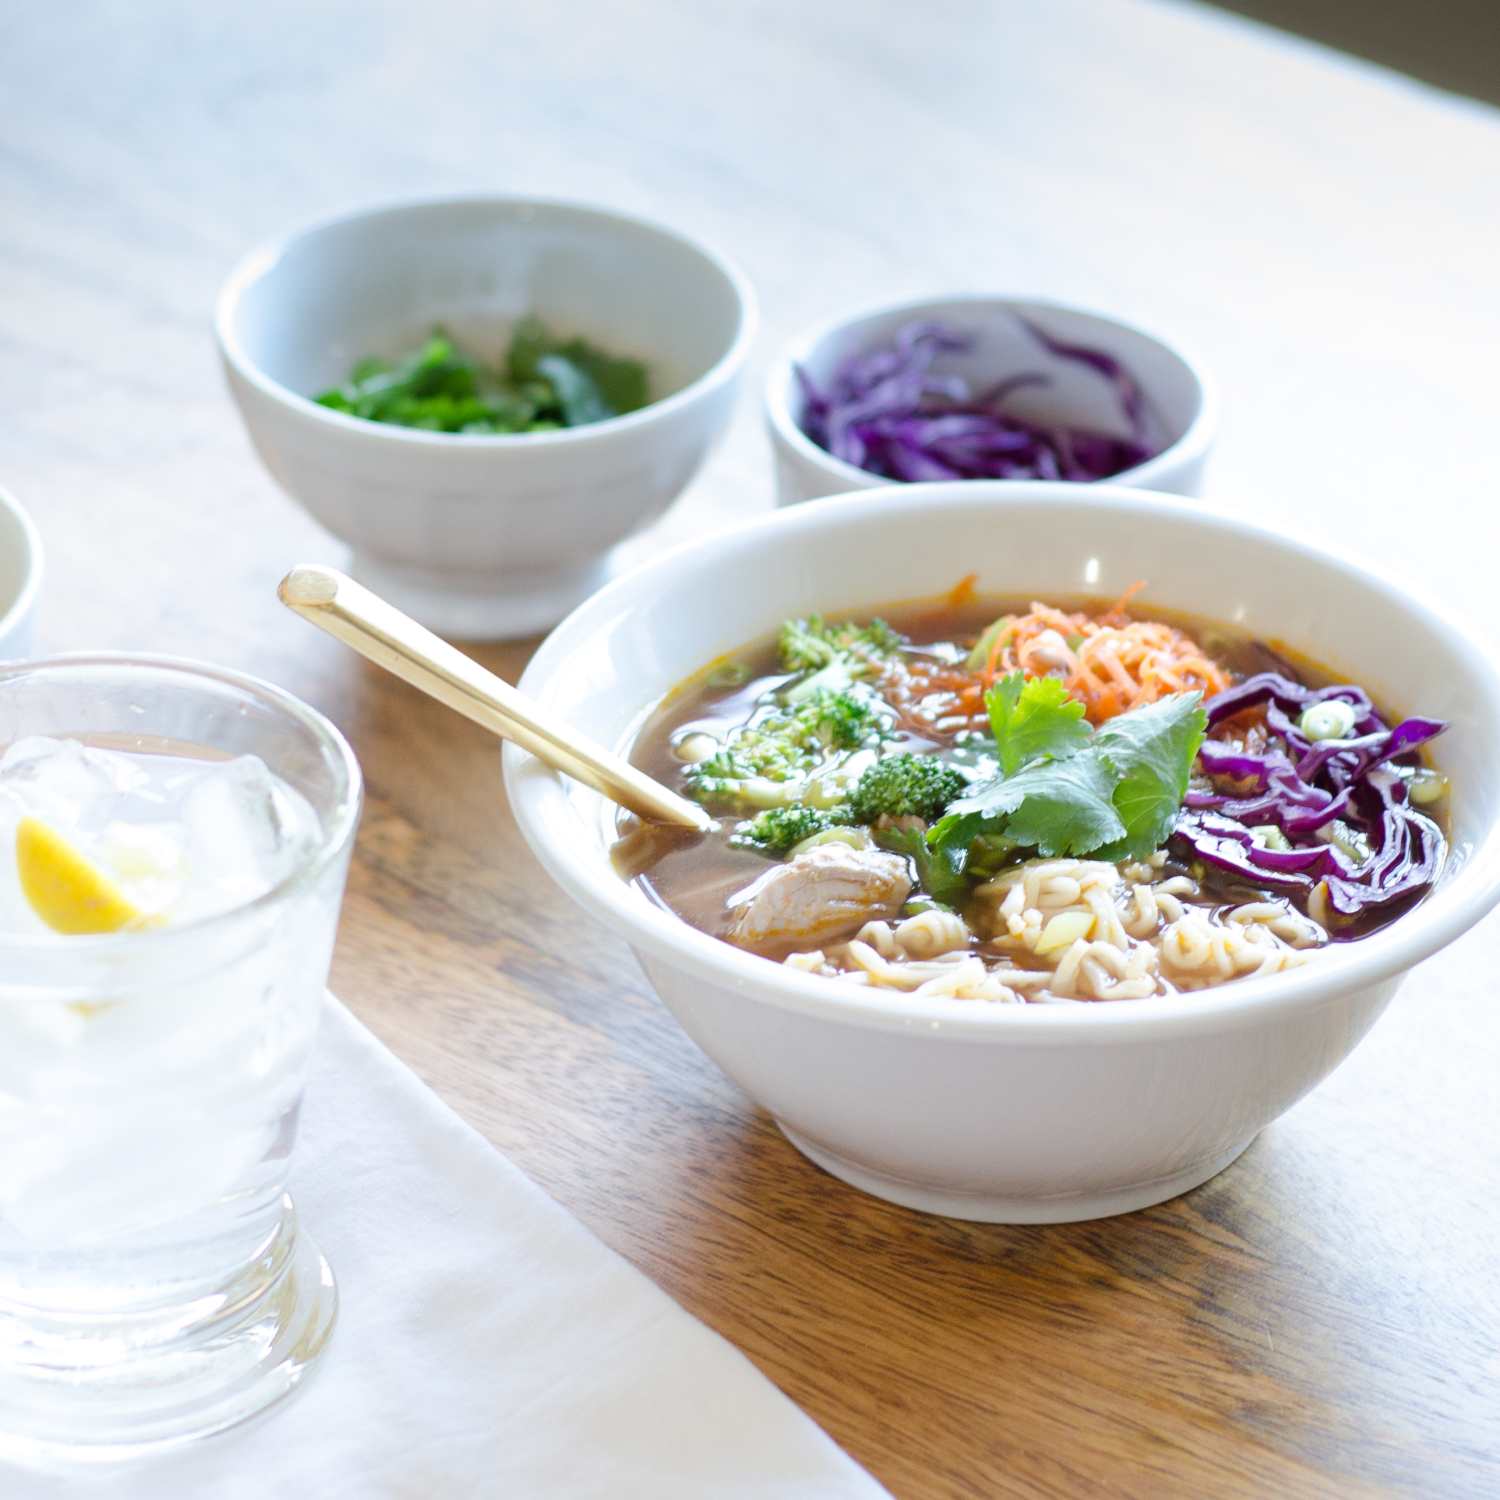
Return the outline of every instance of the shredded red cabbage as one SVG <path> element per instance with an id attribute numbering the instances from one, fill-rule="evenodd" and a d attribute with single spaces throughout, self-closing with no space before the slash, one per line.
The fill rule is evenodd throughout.
<path id="1" fill-rule="evenodd" d="M 1345 685 L 1309 690 L 1275 673 L 1262 673 L 1205 703 L 1210 729 L 1246 709 L 1265 705 L 1267 728 L 1285 744 L 1262 755 L 1246 754 L 1221 741 L 1205 740 L 1198 755 L 1205 774 L 1241 783 L 1233 795 L 1189 789 L 1174 831 L 1202 859 L 1265 887 L 1306 894 L 1325 881 L 1328 912 L 1344 922 L 1413 897 L 1433 884 L 1444 856 L 1445 842 L 1437 824 L 1409 806 L 1405 781 L 1393 763 L 1445 731 L 1447 723 L 1414 717 L 1388 729 L 1361 688 Z M 1354 738 L 1310 742 L 1296 723 L 1307 707 L 1332 699 L 1343 700 L 1355 710 Z M 1362 838 L 1371 853 L 1358 859 L 1332 840 L 1335 819 Z M 1266 848 L 1251 830 L 1270 825 L 1279 828 L 1292 849 Z"/>
<path id="2" fill-rule="evenodd" d="M 894 346 L 844 360 L 824 394 L 801 366 L 796 371 L 805 399 L 803 428 L 809 438 L 837 458 L 882 477 L 911 482 L 988 478 L 1098 481 L 1136 466 L 1158 451 L 1147 444 L 1144 400 L 1135 379 L 1111 356 L 1086 347 L 1060 343 L 1026 320 L 1018 319 L 1029 335 L 1054 356 L 1087 364 L 1114 385 L 1133 434 L 1127 440 L 1079 428 L 1037 425 L 1004 413 L 1005 401 L 1019 388 L 1050 384 L 1050 377 L 1040 372 L 1021 373 L 1003 380 L 974 399 L 963 378 L 930 376 L 928 368 L 939 353 L 971 350 L 976 339 L 932 320 L 914 320 L 897 331 Z"/>

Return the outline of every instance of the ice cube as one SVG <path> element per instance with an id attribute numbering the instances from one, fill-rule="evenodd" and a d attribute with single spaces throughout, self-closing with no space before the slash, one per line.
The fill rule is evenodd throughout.
<path id="1" fill-rule="evenodd" d="M 142 912 L 152 914 L 170 906 L 190 883 L 191 873 L 184 857 L 181 828 L 176 824 L 134 824 L 116 820 L 105 825 L 102 835 L 91 851 L 94 857 L 116 877 L 127 899 Z"/>
<path id="2" fill-rule="evenodd" d="M 31 735 L 13 743 L 0 760 L 0 789 L 8 806 L 5 821 L 12 830 L 22 815 L 31 814 L 66 835 L 97 833 L 110 818 L 118 800 L 145 784 L 145 774 L 124 757 L 70 740 Z"/>
<path id="3" fill-rule="evenodd" d="M 190 886 L 172 914 L 174 921 L 200 917 L 252 901 L 284 880 L 319 839 L 316 815 L 306 801 L 272 774 L 257 756 L 244 756 L 204 771 L 188 788 L 178 808 L 186 834 L 186 861 L 192 876 Z"/>

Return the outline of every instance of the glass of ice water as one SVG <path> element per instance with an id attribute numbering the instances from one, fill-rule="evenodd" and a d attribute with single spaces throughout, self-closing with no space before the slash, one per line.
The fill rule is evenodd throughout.
<path id="1" fill-rule="evenodd" d="M 361 800 L 360 768 L 342 735 L 320 715 L 279 689 L 233 672 L 162 658 L 95 655 L 0 667 L 0 1452 L 17 1457 L 115 1458 L 185 1443 L 243 1422 L 295 1388 L 326 1346 L 337 1312 L 335 1281 L 285 1190 Z"/>

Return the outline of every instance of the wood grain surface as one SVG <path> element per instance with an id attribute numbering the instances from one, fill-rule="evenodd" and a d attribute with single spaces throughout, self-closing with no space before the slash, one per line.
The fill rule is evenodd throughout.
<path id="1" fill-rule="evenodd" d="M 1500 1492 L 1500 1049 L 1492 920 L 1419 970 L 1352 1059 L 1212 1182 L 1176 1201 L 1119 1219 L 1059 1227 L 982 1227 L 917 1215 L 860 1195 L 811 1166 L 696 1050 L 663 1010 L 622 942 L 577 912 L 539 869 L 509 817 L 495 741 L 281 611 L 274 585 L 292 563 L 347 558 L 260 469 L 217 373 L 208 320 L 218 283 L 250 244 L 303 218 L 384 196 L 477 185 L 597 200 L 671 219 L 732 248 L 762 292 L 766 329 L 730 439 L 659 529 L 629 545 L 634 556 L 771 504 L 754 387 L 777 346 L 806 322 L 861 300 L 999 285 L 1110 308 L 1186 336 L 1221 374 L 1226 416 L 1210 497 L 1370 551 L 1487 619 L 1500 526 L 1493 500 L 1500 209 L 1475 184 L 1500 180 L 1496 119 L 1182 7 L 1107 0 L 688 4 L 686 0 L 591 0 L 549 9 L 463 0 L 420 11 L 388 1 L 81 4 L 0 17 L 0 478 L 36 515 L 50 557 L 40 647 L 168 650 L 250 669 L 294 690 L 334 717 L 356 745 L 370 789 L 335 960 L 333 988 L 406 1062 L 573 1213 L 744 1352 L 899 1497 L 1492 1496 Z M 535 642 L 471 650 L 513 682 Z"/>

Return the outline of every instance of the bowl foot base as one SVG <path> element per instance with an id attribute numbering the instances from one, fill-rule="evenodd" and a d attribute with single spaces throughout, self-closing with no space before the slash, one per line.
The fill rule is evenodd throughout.
<path id="1" fill-rule="evenodd" d="M 1029 1197 L 1008 1197 L 935 1188 L 877 1172 L 814 1144 L 778 1119 L 778 1128 L 802 1154 L 837 1178 L 878 1198 L 926 1213 L 976 1222 L 1011 1224 L 1065 1223 L 1108 1217 L 1149 1207 L 1195 1188 L 1228 1166 L 1250 1145 L 1253 1135 L 1234 1147 L 1173 1174 L 1104 1191 Z"/>
<path id="2" fill-rule="evenodd" d="M 431 630 L 445 637 L 464 640 L 509 640 L 545 633 L 609 580 L 614 572 L 610 555 L 559 568 L 491 577 L 457 575 L 396 566 L 355 550 L 349 572 L 360 583 Z"/>

